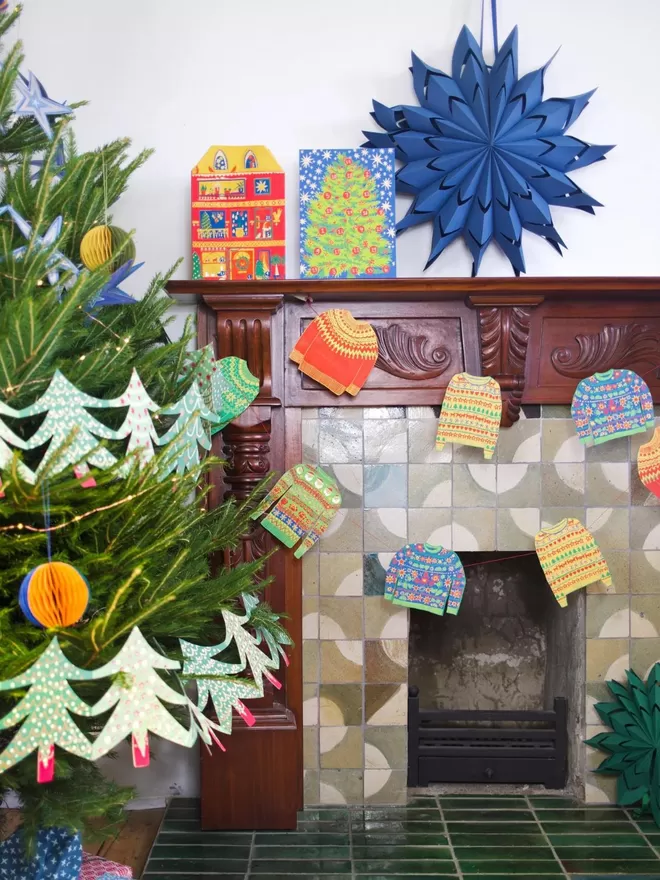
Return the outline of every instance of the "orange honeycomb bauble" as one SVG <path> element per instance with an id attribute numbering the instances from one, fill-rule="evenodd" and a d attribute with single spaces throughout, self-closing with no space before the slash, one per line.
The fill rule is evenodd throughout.
<path id="1" fill-rule="evenodd" d="M 28 620 L 46 628 L 59 628 L 71 626 L 79 621 L 86 609 L 89 599 L 89 588 L 85 579 L 74 567 L 67 563 L 55 561 L 42 564 L 36 567 L 24 577 L 20 590 L 19 603 Z"/>

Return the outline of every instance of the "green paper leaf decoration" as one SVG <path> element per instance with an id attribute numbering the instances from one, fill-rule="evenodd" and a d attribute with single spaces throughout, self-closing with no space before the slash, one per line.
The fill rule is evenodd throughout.
<path id="1" fill-rule="evenodd" d="M 608 753 L 595 772 L 617 774 L 617 801 L 620 806 L 638 806 L 639 815 L 650 811 L 656 823 L 660 828 L 660 663 L 656 663 L 645 682 L 632 670 L 626 671 L 628 686 L 612 681 L 607 684 L 614 701 L 610 703 L 597 703 L 595 708 L 604 724 L 610 727 L 613 731 L 600 733 L 588 740 L 586 744 Z"/>

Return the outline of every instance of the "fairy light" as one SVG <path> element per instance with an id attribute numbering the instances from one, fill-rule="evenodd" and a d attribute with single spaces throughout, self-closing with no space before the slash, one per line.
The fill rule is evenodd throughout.
<path id="1" fill-rule="evenodd" d="M 150 490 L 142 490 L 110 504 L 98 507 L 84 513 L 78 515 L 67 521 L 48 527 L 39 528 L 25 523 L 18 523 L 0 527 L 0 532 L 15 531 L 20 531 L 24 530 L 34 533 L 46 533 L 60 530 L 86 519 L 92 515 L 114 509 L 132 501 L 147 493 Z"/>

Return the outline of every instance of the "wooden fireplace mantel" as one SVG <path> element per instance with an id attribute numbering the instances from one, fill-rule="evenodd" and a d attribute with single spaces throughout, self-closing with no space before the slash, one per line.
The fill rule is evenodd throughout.
<path id="1" fill-rule="evenodd" d="M 212 480 L 211 505 L 227 497 L 244 498 L 271 471 L 281 472 L 301 460 L 301 407 L 327 406 L 439 405 L 451 376 L 462 371 L 496 377 L 503 391 L 503 428 L 518 420 L 522 404 L 570 404 L 577 382 L 594 372 L 622 366 L 642 374 L 660 404 L 660 278 L 580 278 L 397 279 L 368 281 L 290 280 L 243 282 L 213 281 L 170 281 L 167 291 L 180 302 L 196 302 L 198 346 L 213 344 L 217 358 L 233 355 L 246 359 L 262 388 L 252 407 L 214 438 L 214 452 L 227 463 Z M 227 754 L 202 752 L 202 823 L 204 828 L 295 828 L 297 811 L 302 805 L 302 665 L 300 648 L 292 651 L 291 666 L 283 674 L 283 690 L 267 694 L 254 711 L 257 721 L 252 729 L 237 721 Z M 358 397 L 336 396 L 302 374 L 287 355 L 304 329 L 321 312 L 332 307 L 348 308 L 357 319 L 370 321 L 378 335 L 379 359 Z M 275 609 L 288 615 L 288 627 L 297 646 L 302 640 L 301 564 L 283 547 L 266 562 L 266 573 L 274 578 L 265 595 Z M 239 551 L 226 557 L 227 563 L 264 556 L 272 546 L 270 536 L 258 526 L 243 538 Z"/>

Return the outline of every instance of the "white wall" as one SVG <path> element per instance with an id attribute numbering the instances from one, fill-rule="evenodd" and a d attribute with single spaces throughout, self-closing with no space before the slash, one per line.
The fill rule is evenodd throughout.
<path id="1" fill-rule="evenodd" d="M 287 173 L 289 276 L 297 269 L 297 149 L 304 147 L 347 147 L 361 144 L 361 129 L 369 129 L 372 97 L 387 104 L 414 102 L 409 65 L 411 48 L 429 64 L 448 70 L 454 41 L 464 22 L 477 34 L 482 0 L 276 0 L 62 0 L 26 0 L 18 34 L 25 43 L 26 62 L 57 100 L 89 99 L 91 105 L 79 111 L 76 127 L 81 148 L 89 148 L 122 135 L 132 138 L 136 147 L 153 146 L 157 150 L 115 212 L 115 222 L 135 230 L 139 258 L 147 262 L 128 289 L 137 294 L 149 273 L 169 266 L 178 256 L 186 256 L 177 276 L 190 277 L 189 236 L 189 171 L 211 144 L 268 144 Z M 538 67 L 562 46 L 546 77 L 546 95 L 569 96 L 600 87 L 571 133 L 595 143 L 618 144 L 607 160 L 575 173 L 577 183 L 606 205 L 593 217 L 576 210 L 554 209 L 555 222 L 569 249 L 562 259 L 540 238 L 526 234 L 525 253 L 529 275 L 660 274 L 660 111 L 657 51 L 660 15 L 659 0 L 499 0 L 501 36 L 517 23 L 520 30 L 520 72 Z M 166 757 L 154 773 L 138 777 L 142 794 L 166 793 L 172 783 L 189 795 L 198 784 L 194 755 L 177 755 L 174 767 Z M 429 250 L 429 227 L 406 232 L 398 241 L 398 276 L 420 276 Z M 455 242 L 427 274 L 466 277 L 472 262 L 462 242 Z M 511 275 L 509 263 L 492 247 L 482 263 L 482 275 Z"/>

